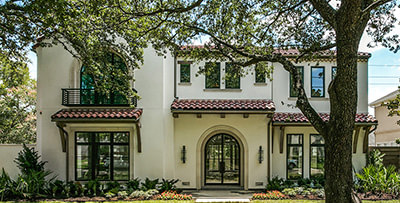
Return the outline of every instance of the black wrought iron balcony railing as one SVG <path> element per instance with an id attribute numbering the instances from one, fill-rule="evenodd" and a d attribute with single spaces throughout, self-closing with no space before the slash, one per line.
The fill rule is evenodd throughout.
<path id="1" fill-rule="evenodd" d="M 94 89 L 67 88 L 62 88 L 62 105 L 67 106 L 128 106 L 132 105 L 137 106 L 137 97 L 127 98 L 123 94 L 117 93 L 111 93 L 110 95 L 106 95 L 99 92 Z M 132 90 L 136 93 L 138 92 L 134 89 Z"/>

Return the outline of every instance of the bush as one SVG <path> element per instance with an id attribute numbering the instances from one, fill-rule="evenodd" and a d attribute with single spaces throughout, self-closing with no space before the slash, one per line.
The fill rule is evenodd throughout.
<path id="1" fill-rule="evenodd" d="M 283 193 L 284 194 L 289 196 L 293 196 L 292 197 L 296 195 L 297 195 L 297 193 L 294 188 L 286 188 L 282 191 Z"/>
<path id="2" fill-rule="evenodd" d="M 367 163 L 368 165 L 372 165 L 376 167 L 380 167 L 383 166 L 383 157 L 386 155 L 378 150 L 375 149 L 370 152 L 369 151 Z"/>
<path id="3" fill-rule="evenodd" d="M 0 201 L 2 201 L 6 199 L 9 199 L 14 195 L 13 192 L 14 183 L 10 177 L 5 171 L 3 167 L 2 170 L 2 172 L 0 176 Z"/>
<path id="4" fill-rule="evenodd" d="M 159 184 L 159 179 L 150 180 L 149 178 L 146 178 L 144 183 L 142 183 L 141 190 L 145 191 L 153 189 L 157 189 L 157 185 Z"/>
<path id="5" fill-rule="evenodd" d="M 129 195 L 132 198 L 145 199 L 149 199 L 153 196 L 159 193 L 158 190 L 154 189 L 146 191 L 138 190 L 137 190 L 133 192 Z"/>
<path id="6" fill-rule="evenodd" d="M 281 178 L 275 177 L 273 178 L 269 181 L 268 182 L 266 186 L 266 190 L 277 190 L 281 191 L 283 188 L 284 180 Z M 257 193 L 260 194 L 262 193 Z"/>
<path id="7" fill-rule="evenodd" d="M 40 156 L 37 151 L 34 150 L 34 148 L 30 148 L 23 144 L 23 151 L 19 152 L 17 157 L 14 162 L 18 165 L 17 166 L 20 170 L 22 175 L 31 175 L 31 173 L 44 171 L 44 166 L 47 162 L 40 161 Z"/>
<path id="8" fill-rule="evenodd" d="M 115 194 L 116 194 L 120 191 L 120 187 L 121 187 L 120 183 L 116 181 L 112 182 L 107 182 L 105 186 L 105 192 L 111 192 Z"/>
<path id="9" fill-rule="evenodd" d="M 361 173 L 356 174 L 358 181 L 355 186 L 358 191 L 366 193 L 371 192 L 374 194 L 382 194 L 384 193 L 398 195 L 400 191 L 400 174 L 396 173 L 396 169 L 394 166 L 384 167 L 383 165 L 377 166 L 371 164 L 366 167 L 364 167 Z"/>
<path id="10" fill-rule="evenodd" d="M 159 200 L 192 200 L 192 195 L 178 194 L 174 191 L 166 191 L 164 192 L 159 195 L 158 195 L 156 199 Z"/>
<path id="11" fill-rule="evenodd" d="M 256 193 L 252 195 L 252 199 L 255 200 L 271 200 L 285 199 L 285 195 L 280 192 L 280 191 L 275 190 L 273 191 L 268 191 L 265 193 Z"/>
<path id="12" fill-rule="evenodd" d="M 321 176 L 316 176 L 310 179 L 309 178 L 305 179 L 301 178 L 296 180 L 285 180 L 281 178 L 275 177 L 270 180 L 267 184 L 266 189 L 267 191 L 272 190 L 277 190 L 282 191 L 287 188 L 303 187 L 304 188 L 323 188 L 325 184 L 325 179 L 323 175 L 319 175 Z"/>
<path id="13" fill-rule="evenodd" d="M 161 192 L 168 191 L 172 191 L 176 189 L 176 188 L 175 184 L 179 181 L 178 179 L 174 179 L 168 180 L 163 178 L 160 184 L 160 190 Z"/>
<path id="14" fill-rule="evenodd" d="M 128 191 L 132 192 L 138 190 L 139 190 L 140 183 L 140 179 L 138 178 L 134 178 L 136 179 L 130 180 L 127 182 L 127 187 Z"/>

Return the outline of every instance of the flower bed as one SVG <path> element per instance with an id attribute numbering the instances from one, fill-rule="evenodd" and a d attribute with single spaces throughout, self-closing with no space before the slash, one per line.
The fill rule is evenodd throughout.
<path id="1" fill-rule="evenodd" d="M 155 198 L 158 200 L 192 200 L 192 195 L 181 194 L 177 194 L 176 191 L 166 191 L 162 193 Z"/>
<path id="2" fill-rule="evenodd" d="M 273 200 L 286 199 L 285 195 L 278 191 L 274 190 L 275 191 L 268 191 L 265 193 L 255 193 L 252 195 L 252 199 L 255 200 Z"/>

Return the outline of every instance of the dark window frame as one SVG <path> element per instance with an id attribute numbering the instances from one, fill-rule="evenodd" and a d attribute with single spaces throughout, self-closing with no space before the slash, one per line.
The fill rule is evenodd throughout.
<path id="1" fill-rule="evenodd" d="M 206 62 L 205 65 L 206 72 L 205 75 L 205 89 L 221 89 L 221 63 L 219 62 Z M 207 68 L 207 64 L 210 64 L 208 63 L 212 63 L 217 65 L 218 67 L 218 87 L 207 87 L 207 76 L 208 78 L 207 71 L 208 73 Z"/>
<path id="2" fill-rule="evenodd" d="M 289 97 L 296 97 L 299 95 L 293 95 L 292 92 L 293 84 L 292 74 L 289 73 L 289 79 L 290 83 L 289 90 Z M 302 71 L 302 82 L 304 88 L 304 66 L 296 66 L 297 69 L 301 69 Z"/>
<path id="3" fill-rule="evenodd" d="M 311 79 L 310 84 L 311 88 L 310 91 L 311 91 L 310 93 L 311 97 L 316 98 L 324 98 L 325 96 L 325 67 L 323 66 L 312 66 L 310 70 L 310 77 Z M 322 95 L 320 96 L 313 96 L 312 92 L 313 88 L 313 70 L 314 68 L 318 68 L 322 69 L 323 76 L 322 81 L 323 79 L 322 86 Z"/>
<path id="4" fill-rule="evenodd" d="M 301 169 L 301 177 L 298 179 L 303 178 L 304 178 L 304 134 L 296 133 L 298 134 L 293 133 L 291 134 L 286 134 L 286 180 L 298 180 L 296 179 L 289 179 L 288 167 L 289 153 L 289 147 L 301 147 L 301 152 L 302 150 L 301 157 L 302 164 Z M 289 144 L 289 136 L 291 136 L 292 135 L 301 135 L 301 144 Z"/>
<path id="5" fill-rule="evenodd" d="M 310 150 L 309 155 L 309 177 L 312 178 L 311 169 L 311 161 L 312 153 L 311 155 L 312 149 L 312 147 L 323 147 L 324 151 L 324 154 L 326 154 L 325 151 L 325 144 L 316 144 L 312 144 L 311 139 L 312 135 L 315 135 L 322 136 L 322 135 L 314 133 L 312 134 L 310 134 L 309 137 L 310 148 L 308 149 Z M 325 164 L 326 157 L 324 157 L 324 162 Z M 323 174 L 325 178 L 325 171 Z M 325 141 L 323 142 L 325 143 Z"/>
<path id="6" fill-rule="evenodd" d="M 183 63 L 179 64 L 180 66 L 180 83 L 190 83 L 191 81 L 191 64 L 189 63 Z M 189 77 L 188 76 L 188 81 L 183 81 L 182 78 L 183 80 L 182 76 L 183 68 L 182 66 L 187 66 L 186 68 L 188 69 L 188 73 Z"/>
<path id="7" fill-rule="evenodd" d="M 237 79 L 238 81 L 238 85 L 240 86 L 236 87 L 227 87 L 228 81 L 228 79 L 226 79 L 226 75 L 228 67 L 229 66 L 234 65 L 231 63 L 225 63 L 225 71 L 224 69 L 225 75 L 225 89 L 241 89 L 241 78 L 239 74 L 237 78 L 236 76 L 236 78 L 232 76 L 230 79 L 230 80 L 234 80 Z"/>
<path id="8" fill-rule="evenodd" d="M 89 158 L 87 159 L 93 159 L 90 167 L 91 173 L 90 178 L 86 179 L 78 179 L 78 175 L 77 171 L 78 171 L 77 163 L 78 159 L 77 160 L 78 155 L 77 150 L 78 145 L 93 146 L 91 147 L 98 145 L 105 145 L 110 146 L 110 179 L 108 180 L 101 180 L 104 181 L 114 181 L 114 152 L 113 150 L 115 145 L 120 146 L 128 146 L 128 176 L 126 180 L 115 180 L 118 181 L 127 181 L 130 179 L 131 163 L 130 146 L 131 148 L 130 141 L 130 132 L 128 131 L 76 131 L 75 134 L 75 138 L 74 142 L 75 144 L 74 159 L 75 157 L 74 165 L 74 169 L 75 173 L 74 175 L 75 181 L 87 181 L 94 180 L 96 179 L 95 174 L 95 164 L 94 157 L 97 157 L 98 154 L 95 153 L 93 149 L 91 153 L 89 151 Z M 108 142 L 95 142 L 95 136 L 93 136 L 97 133 L 110 133 L 110 141 Z M 114 134 L 117 133 L 126 133 L 128 137 L 128 142 L 118 143 L 114 143 Z M 90 142 L 78 142 L 78 133 L 86 133 L 90 134 L 89 141 Z"/>

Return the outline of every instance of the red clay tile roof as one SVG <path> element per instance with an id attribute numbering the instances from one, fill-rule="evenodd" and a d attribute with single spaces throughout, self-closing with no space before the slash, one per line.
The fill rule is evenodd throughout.
<path id="1" fill-rule="evenodd" d="M 136 108 L 132 109 L 132 108 L 120 108 L 116 109 L 62 109 L 51 116 L 52 120 L 65 119 L 131 119 L 138 120 L 143 112 L 142 109 Z"/>
<path id="2" fill-rule="evenodd" d="M 307 123 L 309 122 L 307 118 L 301 113 L 275 113 L 273 118 L 273 122 L 277 122 L 294 123 Z M 358 123 L 376 123 L 378 122 L 373 116 L 366 114 L 356 114 L 355 122 Z M 327 113 L 319 113 L 320 116 L 326 123 L 329 119 L 329 114 Z"/>
<path id="3" fill-rule="evenodd" d="M 207 100 L 199 99 L 175 99 L 171 105 L 171 110 L 229 110 L 246 110 L 255 111 L 259 110 L 264 111 L 274 111 L 275 107 L 274 103 L 270 100 L 259 100 L 241 99 L 243 100 L 223 99 Z"/>
<path id="4" fill-rule="evenodd" d="M 300 55 L 300 53 L 299 49 L 277 49 L 273 52 L 275 53 L 279 53 L 283 55 L 284 56 L 289 57 L 291 56 L 296 57 Z M 327 57 L 336 56 L 336 51 L 334 50 L 328 50 L 324 51 L 321 51 L 314 54 L 318 56 L 321 57 Z M 185 46 L 182 46 L 181 49 L 183 51 L 194 49 L 201 49 L 205 47 L 204 45 L 189 45 Z M 364 58 L 368 58 L 371 57 L 371 54 L 367 52 L 358 52 L 358 57 Z M 213 48 L 215 47 L 210 47 Z"/>

